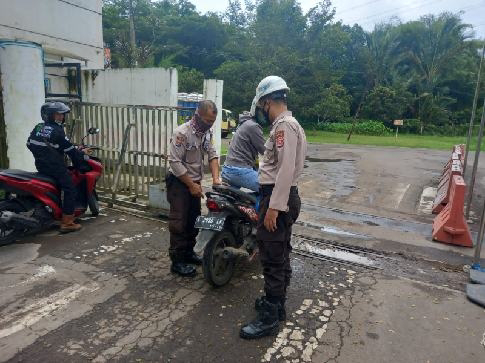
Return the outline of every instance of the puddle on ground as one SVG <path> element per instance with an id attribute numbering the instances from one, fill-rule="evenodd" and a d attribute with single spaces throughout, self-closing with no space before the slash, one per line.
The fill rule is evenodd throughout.
<path id="1" fill-rule="evenodd" d="M 376 262 L 366 257 L 362 256 L 349 252 L 335 249 L 325 248 L 321 248 L 314 246 L 309 243 L 305 243 L 299 246 L 308 252 L 312 253 L 319 254 L 318 255 L 327 257 L 334 258 L 341 260 L 361 264 L 367 266 L 374 266 Z"/>
<path id="2" fill-rule="evenodd" d="M 329 159 L 319 158 L 311 157 L 307 157 L 306 160 L 310 162 L 336 162 L 349 161 L 353 161 L 355 160 L 341 159 Z"/>
<path id="3" fill-rule="evenodd" d="M 347 236 L 351 236 L 355 237 L 359 235 L 357 234 L 339 229 L 334 227 L 329 226 L 325 226 L 321 228 L 321 231 L 328 233 L 334 234 Z"/>

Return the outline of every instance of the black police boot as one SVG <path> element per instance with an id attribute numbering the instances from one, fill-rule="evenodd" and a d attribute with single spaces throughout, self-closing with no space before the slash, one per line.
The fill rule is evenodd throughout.
<path id="1" fill-rule="evenodd" d="M 286 313 L 285 304 L 286 298 L 282 298 L 280 302 L 279 304 L 278 302 L 278 318 L 280 322 L 285 321 L 286 321 Z M 256 298 L 255 303 L 255 310 L 259 312 L 262 308 L 262 304 L 265 299 L 266 301 L 266 296 L 263 295 L 263 296 Z"/>
<path id="2" fill-rule="evenodd" d="M 258 318 L 250 323 L 242 327 L 240 331 L 240 337 L 246 339 L 255 339 L 271 335 L 276 335 L 279 329 L 278 310 L 278 304 L 274 304 L 265 299 L 261 302 L 261 309 L 258 313 Z"/>
<path id="3" fill-rule="evenodd" d="M 171 266 L 171 272 L 175 274 L 177 274 L 183 277 L 192 277 L 196 275 L 196 271 L 195 267 L 192 266 L 182 262 L 173 262 Z"/>
<path id="4" fill-rule="evenodd" d="M 188 252 L 185 257 L 184 262 L 188 264 L 198 265 L 202 265 L 202 258 L 200 257 L 192 250 L 193 251 Z"/>

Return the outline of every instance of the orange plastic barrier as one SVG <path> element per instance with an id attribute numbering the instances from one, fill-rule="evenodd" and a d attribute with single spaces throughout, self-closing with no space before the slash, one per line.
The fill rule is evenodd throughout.
<path id="1" fill-rule="evenodd" d="M 433 204 L 432 213 L 437 214 L 441 212 L 446 204 L 448 204 L 449 200 L 451 187 L 452 177 L 455 175 L 460 175 L 461 177 L 463 171 L 461 163 L 459 160 L 453 160 L 451 167 L 442 177 L 440 181 L 435 199 Z"/>
<path id="2" fill-rule="evenodd" d="M 433 232 L 432 234 L 433 240 L 449 244 L 467 247 L 473 247 L 472 237 L 463 213 L 466 189 L 466 185 L 462 176 L 456 175 L 452 177 L 452 181 L 449 199 L 449 202 L 435 219 L 433 223 Z"/>

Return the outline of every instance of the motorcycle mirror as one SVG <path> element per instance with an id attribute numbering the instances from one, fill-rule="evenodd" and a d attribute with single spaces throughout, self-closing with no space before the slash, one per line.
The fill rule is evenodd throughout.
<path id="1" fill-rule="evenodd" d="M 97 134 L 101 131 L 97 128 L 92 127 L 88 129 L 88 134 L 93 135 Z"/>

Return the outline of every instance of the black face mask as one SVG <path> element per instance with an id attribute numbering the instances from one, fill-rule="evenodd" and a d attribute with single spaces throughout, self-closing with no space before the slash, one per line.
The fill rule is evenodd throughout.
<path id="1" fill-rule="evenodd" d="M 198 113 L 195 113 L 193 118 L 193 122 L 192 124 L 197 133 L 203 134 L 207 132 L 212 126 L 204 122 Z"/>
<path id="2" fill-rule="evenodd" d="M 256 114 L 255 116 L 258 123 L 259 124 L 262 126 L 266 126 L 270 124 L 269 117 L 269 111 L 265 111 L 264 108 L 258 107 L 256 109 Z"/>

